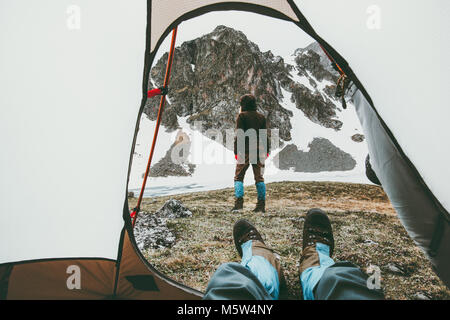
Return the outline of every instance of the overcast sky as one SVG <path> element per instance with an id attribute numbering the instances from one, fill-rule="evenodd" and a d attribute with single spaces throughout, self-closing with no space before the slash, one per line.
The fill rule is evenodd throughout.
<path id="1" fill-rule="evenodd" d="M 262 52 L 270 50 L 276 55 L 286 57 L 290 55 L 298 48 L 303 48 L 310 44 L 314 40 L 293 23 L 253 13 L 238 11 L 224 11 L 208 13 L 203 15 L 183 22 L 179 25 L 177 37 L 177 46 L 186 41 L 197 38 L 214 30 L 217 25 L 224 25 L 241 31 L 247 36 L 249 40 L 257 44 Z M 162 44 L 159 50 L 155 61 L 157 61 L 161 55 L 169 49 L 171 35 L 169 35 Z"/>

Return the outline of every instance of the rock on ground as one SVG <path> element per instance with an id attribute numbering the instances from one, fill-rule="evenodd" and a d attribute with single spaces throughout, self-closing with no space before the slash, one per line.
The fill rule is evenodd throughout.
<path id="1" fill-rule="evenodd" d="M 134 233 L 137 245 L 140 250 L 164 248 L 165 247 L 170 247 L 175 243 L 176 239 L 175 234 L 167 227 L 167 221 L 172 219 L 183 218 L 192 216 L 192 212 L 179 201 L 174 199 L 169 199 L 159 210 L 152 214 L 148 212 L 142 211 L 139 215 L 134 228 Z"/>
<path id="2" fill-rule="evenodd" d="M 353 141 L 358 142 L 363 142 L 365 140 L 365 136 L 362 134 L 354 134 L 351 138 Z"/>

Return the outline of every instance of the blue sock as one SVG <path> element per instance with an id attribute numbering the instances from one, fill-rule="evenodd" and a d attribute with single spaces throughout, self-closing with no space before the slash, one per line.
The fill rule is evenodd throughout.
<path id="1" fill-rule="evenodd" d="M 277 300 L 279 296 L 279 292 L 280 284 L 279 280 L 278 273 L 272 264 L 268 260 L 261 256 L 256 256 L 252 254 L 252 240 L 250 240 L 241 245 L 243 254 L 242 259 L 241 265 L 245 267 L 251 271 L 258 279 L 273 299 Z"/>
<path id="2" fill-rule="evenodd" d="M 326 269 L 334 264 L 334 260 L 330 256 L 330 246 L 317 242 L 316 245 L 316 250 L 319 257 L 320 265 L 318 266 L 311 267 L 303 271 L 300 276 L 300 280 L 303 291 L 303 296 L 304 300 L 314 300 L 314 296 L 313 291 L 315 287 L 321 278 Z"/>
<path id="3" fill-rule="evenodd" d="M 257 196 L 258 200 L 265 200 L 266 196 L 266 187 L 264 182 L 258 182 L 257 184 L 256 182 Z"/>
<path id="4" fill-rule="evenodd" d="M 243 198 L 244 194 L 244 186 L 242 181 L 235 181 L 234 183 L 235 193 L 235 197 L 238 198 Z"/>

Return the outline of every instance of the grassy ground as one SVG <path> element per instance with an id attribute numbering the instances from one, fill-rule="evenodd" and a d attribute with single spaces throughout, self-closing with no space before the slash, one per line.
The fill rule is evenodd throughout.
<path id="1" fill-rule="evenodd" d="M 142 210 L 155 213 L 170 197 L 180 200 L 193 212 L 192 218 L 183 218 L 170 221 L 170 228 L 175 231 L 177 238 L 176 244 L 170 249 L 149 250 L 143 253 L 153 265 L 168 276 L 182 283 L 199 290 L 204 291 L 211 276 L 220 264 L 229 261 L 240 262 L 232 240 L 232 229 L 234 222 L 241 218 L 245 218 L 254 223 L 263 236 L 266 243 L 273 248 L 281 255 L 289 292 L 289 299 L 301 299 L 301 290 L 299 282 L 298 263 L 301 254 L 303 218 L 309 208 L 318 207 L 326 211 L 332 222 L 336 243 L 334 259 L 349 261 L 359 265 L 365 272 L 370 265 L 378 266 L 381 270 L 381 283 L 387 299 L 415 299 L 421 294 L 433 299 L 450 299 L 450 292 L 433 272 L 429 262 L 408 236 L 401 224 L 382 189 L 376 186 L 325 182 L 282 182 L 267 184 L 267 213 L 255 215 L 252 211 L 256 201 L 256 191 L 254 186 L 246 188 L 244 211 L 239 213 L 228 212 L 233 204 L 233 189 L 228 189 L 149 199 L 144 199 Z M 130 206 L 134 207 L 135 199 L 130 199 Z M 395 271 L 396 266 L 401 272 Z"/>

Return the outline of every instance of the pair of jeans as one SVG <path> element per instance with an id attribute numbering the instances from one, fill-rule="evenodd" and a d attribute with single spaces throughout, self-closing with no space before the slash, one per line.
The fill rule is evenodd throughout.
<path id="1" fill-rule="evenodd" d="M 367 280 L 368 276 L 361 271 L 358 267 L 349 262 L 338 262 L 326 268 L 322 274 L 320 279 L 315 286 L 313 291 L 314 299 L 319 300 L 377 300 L 384 299 L 383 291 L 375 289 L 369 289 L 367 285 Z M 272 300 L 273 298 L 267 291 L 264 286 L 255 274 L 249 269 L 238 263 L 225 263 L 219 267 L 210 280 L 203 299 L 208 300 Z M 307 284 L 302 283 L 302 286 Z"/>

